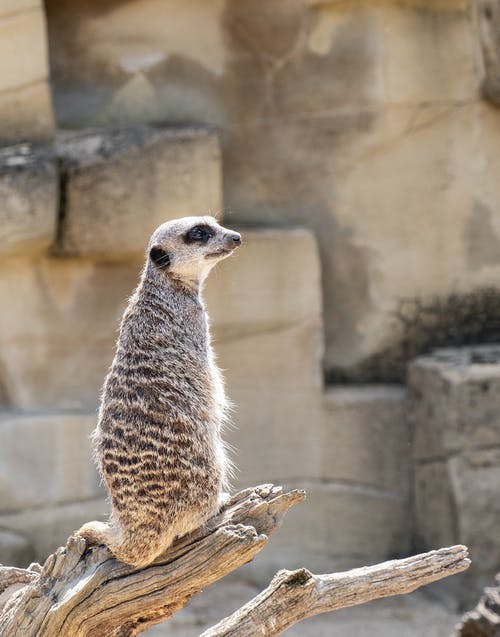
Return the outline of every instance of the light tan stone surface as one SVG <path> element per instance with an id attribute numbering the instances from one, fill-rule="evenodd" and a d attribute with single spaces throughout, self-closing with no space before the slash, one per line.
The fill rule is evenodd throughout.
<path id="1" fill-rule="evenodd" d="M 288 637 L 344 637 L 349 634 L 358 637 L 421 637 L 425 634 L 429 637 L 449 637 L 455 624 L 461 617 L 430 599 L 421 590 L 408 595 L 380 600 L 360 606 L 342 610 L 308 619 L 287 630 L 284 634 Z M 187 607 L 175 615 L 168 621 L 146 632 L 147 637 L 196 637 L 206 629 L 234 611 L 258 593 L 260 589 L 242 582 L 233 576 L 215 584 L 194 598 Z"/>
<path id="2" fill-rule="evenodd" d="M 46 253 L 55 240 L 58 211 L 58 172 L 55 158 L 49 149 L 36 149 L 26 143 L 0 149 L 0 255 L 19 252 L 25 256 L 33 251 Z"/>
<path id="3" fill-rule="evenodd" d="M 216 134 L 200 129 L 170 130 L 144 127 L 101 132 L 69 133 L 58 140 L 58 151 L 65 177 L 64 209 L 58 247 L 62 254 L 72 256 L 95 256 L 109 260 L 125 260 L 132 255 L 143 254 L 150 234 L 160 223 L 177 217 L 205 214 L 219 214 L 222 210 L 220 153 Z"/>
<path id="4" fill-rule="evenodd" d="M 486 345 L 459 349 L 439 350 L 432 355 L 420 357 L 409 367 L 409 383 L 414 397 L 412 415 L 415 424 L 415 454 L 418 460 L 425 460 L 448 457 L 451 453 L 500 446 L 500 420 L 498 416 L 500 409 L 500 347 Z"/>
<path id="5" fill-rule="evenodd" d="M 104 519 L 108 513 L 108 504 L 104 498 L 95 499 L 61 504 L 47 505 L 16 512 L 0 514 L 0 527 L 9 529 L 22 534 L 30 543 L 36 561 L 43 562 L 54 549 L 65 544 L 68 537 L 86 521 L 97 519 Z M 0 554 L 0 564 L 4 560 Z M 26 567 L 27 563 L 17 565 Z"/>
<path id="6" fill-rule="evenodd" d="M 455 593 L 456 597 L 467 604 L 474 603 L 481 590 L 500 569 L 500 550 L 498 529 L 500 524 L 500 441 L 498 391 L 500 379 L 500 349 L 497 345 L 439 350 L 432 355 L 419 358 L 410 366 L 409 385 L 411 400 L 410 407 L 415 435 L 415 490 L 416 536 L 420 549 L 460 542 L 469 545 L 473 565 L 463 577 Z M 446 591 L 445 582 L 439 587 Z"/>
<path id="7" fill-rule="evenodd" d="M 253 412 L 255 402 L 260 403 L 262 426 L 266 427 L 275 408 L 282 424 L 298 407 L 304 416 L 295 418 L 297 437 L 309 407 L 299 405 L 306 394 L 311 408 L 320 409 L 321 375 L 321 306 L 318 286 L 319 266 L 315 242 L 308 231 L 279 229 L 261 232 L 257 231 L 242 232 L 248 249 L 220 265 L 209 280 L 207 292 L 209 311 L 214 322 L 215 347 L 227 376 L 232 398 L 239 407 L 238 417 L 250 427 L 248 435 L 253 437 Z M 0 379 L 9 403 L 15 407 L 30 410 L 42 408 L 81 410 L 96 408 L 100 388 L 113 355 L 117 327 L 127 299 L 136 285 L 142 264 L 142 255 L 125 263 L 98 263 L 89 259 L 29 258 L 14 256 L 0 261 L 0 298 L 9 299 L 0 315 Z M 289 393 L 293 401 L 273 400 L 273 383 L 277 383 L 280 396 Z M 145 247 L 149 236 L 144 227 L 133 241 Z M 301 253 L 301 266 L 295 269 L 287 264 L 297 252 Z M 267 394 L 259 395 L 263 385 Z"/>
<path id="8" fill-rule="evenodd" d="M 482 68 L 475 19 L 467 1 L 434 1 L 323 2 L 235 1 L 161 0 L 110 2 L 105 13 L 96 2 L 47 0 L 56 111 L 62 125 L 142 121 L 193 122 L 220 126 L 224 174 L 224 197 L 228 219 L 265 224 L 306 224 L 316 233 L 321 251 L 326 335 L 326 367 L 336 377 L 402 381 L 404 371 L 390 358 L 408 337 L 403 322 L 393 316 L 401 300 L 416 297 L 427 302 L 497 283 L 500 272 L 500 224 L 495 211 L 500 200 L 497 151 L 500 132 L 498 112 L 480 100 Z M 386 366 L 372 364 L 374 354 L 386 359 Z"/>
<path id="9" fill-rule="evenodd" d="M 322 304 L 320 284 L 321 272 L 317 245 L 313 233 L 303 228 L 291 228 L 254 229 L 242 227 L 243 247 L 228 262 L 217 268 L 208 280 L 205 294 L 210 315 L 212 319 L 216 342 L 230 340 L 234 337 L 249 336 L 262 332 L 271 332 L 279 327 L 288 326 L 298 326 L 321 320 Z M 321 372 L 315 365 L 313 374 L 319 378 Z"/>
<path id="10" fill-rule="evenodd" d="M 322 430 L 321 447 L 322 451 L 321 474 L 324 478 L 343 481 L 384 490 L 408 498 L 410 489 L 411 455 L 411 443 L 412 439 L 406 412 L 407 408 L 406 392 L 400 386 L 378 386 L 344 387 L 340 386 L 328 388 L 325 393 L 325 423 Z"/>
<path id="11" fill-rule="evenodd" d="M 70 414 L 51 413 L 44 415 L 21 415 L 5 414 L 0 417 L 0 437 L 2 441 L 0 448 L 0 514 L 59 503 L 96 498 L 104 494 L 92 459 L 90 435 L 96 424 L 96 414 Z"/>
<path id="12" fill-rule="evenodd" d="M 0 298 L 10 300 L 2 308 L 0 315 L 0 375 L 7 401 L 11 406 L 25 410 L 47 409 L 52 410 L 91 410 L 97 408 L 99 391 L 113 356 L 118 325 L 126 300 L 136 284 L 141 266 L 139 262 L 115 266 L 99 265 L 87 260 L 55 259 L 47 258 L 29 259 L 19 256 L 0 261 Z"/>
<path id="13" fill-rule="evenodd" d="M 50 138 L 54 132 L 54 123 L 48 78 L 49 73 L 45 15 L 41 0 L 6 0 L 0 8 L 0 139 L 14 141 L 30 139 L 37 140 Z"/>
<path id="14" fill-rule="evenodd" d="M 411 528 L 409 514 L 409 502 L 404 496 L 373 488 L 347 483 L 323 480 L 314 481 L 302 479 L 285 483 L 287 487 L 305 488 L 307 494 L 305 502 L 289 514 L 283 528 L 270 539 L 268 548 L 246 567 L 245 578 L 258 585 L 268 581 L 276 571 L 282 568 L 297 568 L 306 564 L 312 571 L 323 572 L 340 571 L 382 561 L 396 555 L 406 555 L 410 549 Z"/>
<path id="15" fill-rule="evenodd" d="M 3 529 L 5 530 L 0 530 L 0 564 L 9 565 L 20 565 L 25 566 L 30 564 L 34 557 L 33 547 L 29 541 L 22 534 Z"/>
<path id="16" fill-rule="evenodd" d="M 322 335 L 319 262 L 316 244 L 311 233 L 300 229 L 248 230 L 242 229 L 243 246 L 239 253 L 213 273 L 207 285 L 207 303 L 214 330 L 214 344 L 221 368 L 225 370 L 228 394 L 235 407 L 232 417 L 235 426 L 226 433 L 235 448 L 234 454 L 238 468 L 237 483 L 245 486 L 254 482 L 287 480 L 302 475 L 317 476 L 319 467 L 322 381 L 321 375 Z"/>

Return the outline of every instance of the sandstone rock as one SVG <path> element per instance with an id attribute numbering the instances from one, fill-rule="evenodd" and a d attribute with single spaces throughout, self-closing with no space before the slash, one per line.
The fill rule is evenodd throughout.
<path id="1" fill-rule="evenodd" d="M 457 525 L 457 511 L 455 497 L 450 480 L 449 465 L 444 459 L 422 464 L 418 463 L 415 469 L 415 530 L 417 547 L 422 550 L 429 550 L 443 546 L 450 546 L 460 541 Z"/>
<path id="2" fill-rule="evenodd" d="M 456 515 L 459 542 L 467 545 L 470 550 L 472 565 L 466 575 L 462 599 L 469 603 L 477 599 L 483 588 L 491 582 L 496 573 L 500 572 L 500 542 L 499 538 L 500 518 L 500 500 L 499 496 L 500 476 L 500 445 L 496 448 L 465 452 L 449 460 L 450 479 L 456 504 Z"/>
<path id="3" fill-rule="evenodd" d="M 25 567 L 29 565 L 34 556 L 33 547 L 29 541 L 22 535 L 5 529 L 0 529 L 0 564 L 11 566 Z"/>
<path id="4" fill-rule="evenodd" d="M 41 409 L 56 410 L 91 411 L 96 409 L 103 380 L 113 357 L 118 325 L 127 299 L 136 284 L 141 265 L 139 261 L 116 265 L 98 264 L 88 260 L 56 259 L 27 259 L 22 256 L 0 261 L 0 298 L 9 300 L 0 313 L 0 375 L 7 402 L 20 409 L 35 411 Z"/>
<path id="5" fill-rule="evenodd" d="M 417 459 L 444 458 L 452 452 L 468 449 L 475 449 L 493 445 L 500 446 L 500 422 L 498 418 L 500 407 L 500 346 L 477 346 L 467 348 L 438 350 L 432 355 L 418 358 L 409 368 L 408 382 L 413 399 L 411 412 L 415 427 L 415 452 Z"/>
<path id="6" fill-rule="evenodd" d="M 460 543 L 469 546 L 472 564 L 468 571 L 455 581 L 444 582 L 435 588 L 441 595 L 453 598 L 453 603 L 468 607 L 477 599 L 482 589 L 500 569 L 500 544 L 498 540 L 498 530 L 500 523 L 500 508 L 498 496 L 498 486 L 500 482 L 500 448 L 475 451 L 466 451 L 453 456 L 448 460 L 417 464 L 415 489 L 417 545 L 419 549 L 428 550 L 436 547 Z"/>
<path id="7" fill-rule="evenodd" d="M 23 144 L 0 149 L 0 255 L 19 251 L 24 257 L 32 250 L 45 251 L 52 245 L 55 239 L 58 207 L 58 176 L 55 161 L 48 149 L 36 149 L 27 144 Z"/>
<path id="8" fill-rule="evenodd" d="M 0 527 L 16 533 L 22 533 L 33 547 L 35 557 L 29 558 L 43 563 L 49 554 L 60 546 L 65 544 L 68 537 L 86 521 L 97 519 L 105 520 L 109 512 L 108 504 L 104 498 L 96 499 L 57 505 L 51 505 L 39 508 L 29 509 L 18 512 L 0 514 Z"/>
<path id="9" fill-rule="evenodd" d="M 217 214 L 222 210 L 221 189 L 220 156 L 217 138 L 213 132 L 201 129 L 164 129 L 142 127 L 101 132 L 67 133 L 57 142 L 64 175 L 64 208 L 60 233 L 59 252 L 68 256 L 92 256 L 107 260 L 126 260 L 133 254 L 143 254 L 151 232 L 163 222 L 176 217 L 205 214 Z"/>
<path id="10" fill-rule="evenodd" d="M 48 79 L 47 45 L 44 13 L 41 2 L 29 2 L 6 0 L 0 9 L 0 87 L 0 139 L 12 141 L 22 139 L 40 140 L 50 138 L 54 132 L 54 124 Z"/>
<path id="11" fill-rule="evenodd" d="M 406 2 L 324 2 L 208 3 L 179 0 L 130 1 L 104 14 L 94 5 L 79 0 L 77 10 L 56 0 L 47 0 L 55 101 L 59 119 L 69 126 L 135 121 L 197 122 L 220 126 L 224 164 L 224 202 L 236 222 L 287 225 L 299 223 L 315 231 L 321 250 L 326 340 L 325 366 L 335 377 L 367 382 L 403 382 L 405 363 L 422 351 L 418 328 L 409 353 L 393 360 L 409 340 L 404 323 L 394 318 L 402 299 L 420 299 L 426 304 L 446 298 L 452 289 L 464 294 L 486 285 L 496 286 L 500 275 L 498 202 L 500 198 L 497 112 L 477 100 L 482 71 L 478 63 L 477 23 L 466 0 L 413 0 Z M 99 78 L 99 83 L 88 83 L 88 77 Z"/>
<path id="12" fill-rule="evenodd" d="M 322 303 L 320 281 L 321 273 L 316 241 L 312 232 L 302 228 L 291 229 L 283 228 L 253 230 L 242 228 L 243 246 L 231 259 L 223 262 L 208 280 L 206 294 L 207 304 L 214 328 L 216 339 L 226 340 L 281 328 L 286 325 L 299 325 L 311 320 L 321 320 Z"/>
<path id="13" fill-rule="evenodd" d="M 246 486 L 254 482 L 279 481 L 306 476 L 318 476 L 321 451 L 321 380 L 318 373 L 321 356 L 320 323 L 310 322 L 303 325 L 241 337 L 225 342 L 216 343 L 219 363 L 225 372 L 228 395 L 235 406 L 231 419 L 235 424 L 235 428 L 229 428 L 226 436 L 235 448 L 238 483 Z"/>
<path id="14" fill-rule="evenodd" d="M 1 116 L 0 131 L 0 142 L 15 143 L 21 140 L 28 139 L 34 141 L 46 141 L 53 137 L 55 127 L 53 117 L 50 91 L 46 80 L 22 86 L 0 94 L 0 112 Z"/>
<path id="15" fill-rule="evenodd" d="M 8 400 L 13 406 L 34 410 L 44 407 L 49 409 L 92 410 L 97 406 L 99 391 L 113 355 L 116 330 L 128 296 L 136 285 L 142 262 L 142 255 L 125 263 L 97 263 L 88 259 L 30 259 L 14 257 L 0 261 L 0 298 L 11 299 L 0 314 L 0 363 L 2 382 Z M 286 370 L 295 387 L 301 382 L 319 392 L 322 383 L 320 366 L 321 350 L 319 267 L 314 239 L 308 231 L 283 230 L 244 232 L 244 245 L 238 255 L 222 263 L 208 281 L 207 298 L 215 335 L 215 349 L 226 356 L 228 373 L 242 388 L 233 399 L 237 402 L 248 383 L 267 384 L 273 380 L 264 376 L 266 367 L 272 370 L 274 380 Z M 276 361 L 269 360 L 266 350 L 247 351 L 260 334 L 266 334 L 270 347 L 283 353 Z M 248 355 L 252 372 L 251 380 L 245 380 L 242 367 Z M 286 328 L 290 332 L 273 344 L 273 334 Z M 297 251 L 301 253 L 301 267 L 289 265 Z M 240 407 L 240 414 L 248 409 L 250 421 L 252 405 L 244 401 L 245 407 Z M 239 337 L 249 337 L 244 343 L 237 343 Z M 294 363 L 297 373 L 289 366 Z"/>
<path id="16" fill-rule="evenodd" d="M 407 408 L 405 389 L 395 386 L 380 386 L 349 387 L 341 386 L 327 389 L 324 401 L 326 411 L 321 443 L 322 454 L 321 467 L 321 475 L 327 480 L 340 480 L 362 486 L 378 488 L 408 498 L 410 490 L 411 456 L 410 452 L 411 438 L 406 412 Z"/>
<path id="17" fill-rule="evenodd" d="M 92 461 L 90 434 L 96 423 L 96 415 L 50 413 L 45 415 L 24 415 L 4 414 L 0 419 L 0 435 L 2 442 L 0 449 L 0 515 L 6 512 L 25 510 L 31 507 L 41 508 L 50 504 L 95 498 L 103 494 L 95 466 Z"/>
<path id="18" fill-rule="evenodd" d="M 411 531 L 408 500 L 401 496 L 374 489 L 333 482 L 311 482 L 301 481 L 286 485 L 307 489 L 307 499 L 297 510 L 291 511 L 283 528 L 270 539 L 269 551 L 256 559 L 248 569 L 250 577 L 262 584 L 284 565 L 291 569 L 305 565 L 315 572 L 334 572 L 378 562 L 399 555 L 405 555 L 409 551 Z"/>
<path id="19" fill-rule="evenodd" d="M 284 480 L 309 475 L 317 476 L 320 468 L 322 411 L 321 398 L 323 383 L 321 372 L 322 334 L 319 260 L 313 234 L 303 229 L 269 229 L 263 230 L 243 231 L 243 246 L 234 257 L 224 262 L 209 280 L 207 288 L 207 299 L 214 330 L 214 345 L 220 365 L 225 371 L 228 394 L 235 407 L 232 417 L 235 427 L 227 432 L 227 436 L 236 449 L 235 459 L 238 470 L 238 483 L 245 486 L 254 482 Z M 304 423 L 309 423 L 309 429 L 304 436 Z"/>
<path id="20" fill-rule="evenodd" d="M 500 546 L 498 530 L 500 526 L 500 502 L 498 495 L 500 480 L 500 428 L 498 423 L 500 378 L 500 349 L 497 345 L 438 351 L 431 355 L 416 360 L 411 366 L 409 380 L 412 403 L 411 411 L 415 435 L 416 477 L 415 486 L 417 542 L 420 548 L 427 549 L 460 542 L 470 547 L 472 567 L 456 582 L 439 586 L 444 591 L 452 587 L 454 596 L 464 604 L 470 604 L 477 598 L 481 590 L 500 568 Z"/>

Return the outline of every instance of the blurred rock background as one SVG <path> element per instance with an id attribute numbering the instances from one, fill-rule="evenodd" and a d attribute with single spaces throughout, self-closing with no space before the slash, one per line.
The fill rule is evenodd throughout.
<path id="1" fill-rule="evenodd" d="M 278 568 L 303 565 L 325 573 L 462 541 L 471 546 L 471 572 L 430 590 L 451 608 L 470 606 L 500 568 L 500 348 L 500 232 L 500 114 L 496 105 L 499 65 L 500 8 L 494 0 L 2 0 L 0 12 L 0 562 L 23 565 L 44 558 L 85 520 L 105 516 L 107 507 L 90 455 L 89 434 L 95 425 L 100 386 L 112 357 L 119 317 L 139 275 L 148 234 L 165 219 L 210 212 L 244 233 L 245 247 L 211 276 L 206 292 L 218 355 L 235 408 L 230 438 L 239 470 L 236 486 L 273 481 L 308 489 L 308 500 L 292 514 L 262 556 L 240 574 L 248 584 L 261 584 Z"/>

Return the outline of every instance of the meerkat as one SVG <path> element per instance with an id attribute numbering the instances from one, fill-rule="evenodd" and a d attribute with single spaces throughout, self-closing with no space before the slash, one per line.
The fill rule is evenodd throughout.
<path id="1" fill-rule="evenodd" d="M 165 223 L 153 233 L 148 246 L 146 262 L 138 286 L 130 299 L 121 323 L 115 356 L 104 384 L 98 422 L 94 435 L 94 451 L 99 469 L 109 492 L 111 507 L 109 523 L 94 521 L 84 525 L 76 532 L 91 544 L 106 544 L 117 559 L 136 568 L 146 567 L 171 545 L 174 539 L 198 528 L 217 512 L 226 496 L 229 463 L 221 434 L 227 408 L 222 376 L 216 364 L 210 341 L 209 324 L 202 297 L 204 280 L 216 263 L 229 256 L 241 242 L 240 234 L 220 226 L 212 216 L 182 218 Z"/>

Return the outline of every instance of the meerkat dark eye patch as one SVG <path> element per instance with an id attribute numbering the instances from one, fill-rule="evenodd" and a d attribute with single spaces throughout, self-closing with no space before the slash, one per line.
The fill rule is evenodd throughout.
<path id="1" fill-rule="evenodd" d="M 161 269 L 166 269 L 170 264 L 170 257 L 168 253 L 159 246 L 153 246 L 150 251 L 149 255 L 151 259 L 156 266 Z"/>
<path id="2" fill-rule="evenodd" d="M 215 230 L 211 226 L 207 225 L 200 225 L 192 227 L 186 234 L 184 238 L 186 243 L 188 244 L 196 242 L 207 243 L 209 239 L 215 235 Z"/>

